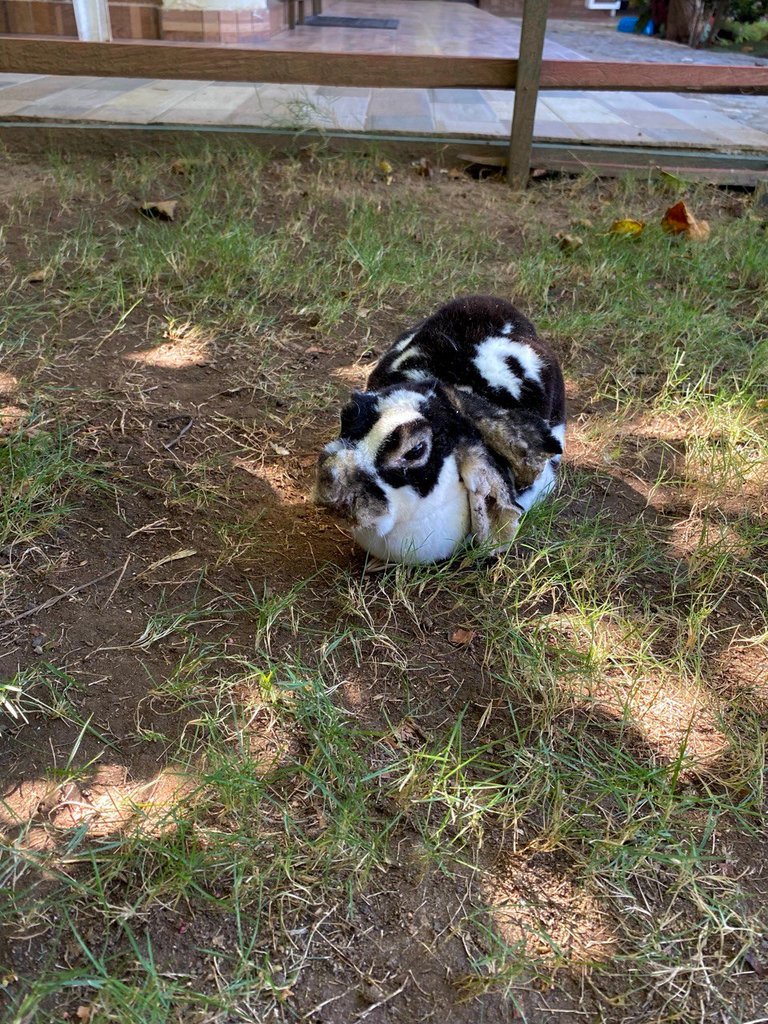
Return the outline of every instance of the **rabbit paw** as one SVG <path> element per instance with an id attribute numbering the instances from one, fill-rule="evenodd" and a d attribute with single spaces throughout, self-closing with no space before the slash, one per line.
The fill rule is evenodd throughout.
<path id="1" fill-rule="evenodd" d="M 460 456 L 459 463 L 460 474 L 469 496 L 471 531 L 476 541 L 482 543 L 493 542 L 492 553 L 496 554 L 506 549 L 512 542 L 517 531 L 521 511 L 511 498 L 508 482 L 495 466 L 482 445 L 472 445 Z"/>

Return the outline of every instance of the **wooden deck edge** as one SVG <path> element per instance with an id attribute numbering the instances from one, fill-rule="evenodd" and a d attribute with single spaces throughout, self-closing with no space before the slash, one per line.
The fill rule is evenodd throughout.
<path id="1" fill-rule="evenodd" d="M 118 41 L 109 43 L 94 43 L 67 39 L 0 35 L 0 72 L 39 74 L 251 82 L 367 87 L 511 89 L 515 84 L 518 62 L 512 58 L 429 55 L 362 54 L 260 50 L 255 48 L 188 43 Z M 540 89 L 658 91 L 768 94 L 768 67 L 733 67 L 714 65 L 653 64 L 612 62 L 543 60 L 541 70 Z"/>
<path id="2" fill-rule="evenodd" d="M 313 132 L 299 134 L 268 129 L 250 130 L 218 128 L 214 131 L 199 127 L 191 129 L 180 126 L 113 126 L 96 123 L 68 122 L 35 124 L 0 121 L 0 142 L 10 150 L 32 155 L 63 148 L 68 151 L 109 156 L 117 152 L 174 152 L 207 147 L 214 139 L 216 146 L 232 147 L 253 146 L 281 153 L 296 153 L 313 149 L 356 153 L 389 154 L 401 162 L 427 155 L 438 166 L 454 166 L 462 154 L 506 156 L 507 140 L 492 141 L 468 137 L 441 137 Z M 575 173 L 589 172 L 610 177 L 632 174 L 676 173 L 688 178 L 723 184 L 752 185 L 768 181 L 768 153 L 730 153 L 606 145 L 602 144 L 533 141 L 532 167 Z"/>

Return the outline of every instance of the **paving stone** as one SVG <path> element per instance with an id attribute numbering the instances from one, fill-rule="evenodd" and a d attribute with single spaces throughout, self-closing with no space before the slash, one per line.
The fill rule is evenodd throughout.
<path id="1" fill-rule="evenodd" d="M 550 119 L 540 119 L 537 115 L 534 125 L 534 138 L 538 140 L 570 141 L 579 140 L 582 138 L 574 127 L 566 123 L 559 119 L 554 120 Z M 511 125 L 507 129 L 508 133 L 512 126 Z"/>
<path id="2" fill-rule="evenodd" d="M 20 116 L 35 116 L 43 118 L 55 117 L 60 118 L 81 118 L 103 104 L 105 99 L 105 93 L 100 87 L 94 88 L 81 88 L 62 90 L 40 98 L 31 103 L 20 106 L 15 112 Z"/>
<path id="3" fill-rule="evenodd" d="M 91 113 L 92 118 L 102 121 L 111 121 L 131 123 L 151 123 L 171 107 L 183 101 L 189 101 L 198 92 L 206 87 L 204 83 L 194 82 L 163 82 L 154 82 L 109 98 Z"/>
<path id="4" fill-rule="evenodd" d="M 114 78 L 31 76 L 0 75 L 0 114 L 133 123 L 243 124 L 295 128 L 318 126 L 348 130 L 483 135 L 494 138 L 509 135 L 514 95 L 506 90 L 412 89 L 380 89 Z M 552 90 L 540 95 L 534 130 L 537 138 L 720 148 L 768 149 L 768 97 Z M 415 4 L 405 0 L 327 0 L 335 13 L 374 11 L 401 19 L 397 31 L 299 28 L 258 44 L 266 49 L 287 49 L 317 53 L 333 50 L 362 53 L 429 53 L 515 56 L 519 48 L 519 19 L 497 19 L 467 4 Z M 623 60 L 739 66 L 768 65 L 747 55 L 693 50 L 657 39 L 616 33 L 615 21 L 549 22 L 544 54 L 548 58 Z"/>
<path id="5" fill-rule="evenodd" d="M 373 115 L 369 113 L 365 125 L 366 130 L 373 130 L 409 133 L 428 132 L 435 132 L 435 123 L 431 116 L 399 117 L 393 114 L 387 115 Z"/>
<path id="6" fill-rule="evenodd" d="M 597 101 L 580 96 L 575 96 L 568 98 L 551 98 L 546 94 L 540 103 L 567 123 L 574 124 L 588 123 L 593 124 L 621 124 L 625 121 L 618 113 L 604 106 Z"/>
<path id="7" fill-rule="evenodd" d="M 233 86 L 227 91 L 208 86 L 199 90 L 192 95 L 179 100 L 168 107 L 160 114 L 152 119 L 153 123 L 158 120 L 176 123 L 215 124 L 225 120 L 234 110 L 253 97 L 253 86 Z"/>
<path id="8" fill-rule="evenodd" d="M 449 123 L 456 121 L 494 122 L 498 120 L 497 114 L 487 103 L 436 103 L 433 107 L 433 115 L 437 121 Z"/>
<path id="9" fill-rule="evenodd" d="M 317 89 L 317 94 L 321 96 L 332 98 L 333 97 L 354 97 L 359 98 L 366 97 L 370 98 L 372 92 L 371 88 L 336 87 L 326 86 L 322 86 Z"/>
<path id="10" fill-rule="evenodd" d="M 370 100 L 369 111 L 372 116 L 402 116 L 408 118 L 430 116 L 430 104 L 427 90 L 407 89 L 396 90 L 392 89 L 377 89 L 372 91 Z"/>

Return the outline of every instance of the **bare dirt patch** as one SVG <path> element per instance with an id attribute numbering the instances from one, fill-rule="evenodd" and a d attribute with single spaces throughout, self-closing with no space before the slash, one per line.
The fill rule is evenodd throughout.
<path id="1" fill-rule="evenodd" d="M 62 970 L 77 981 L 38 992 L 32 1009 L 42 1021 L 92 1006 L 92 1020 L 120 1019 L 121 999 L 137 1020 L 309 1019 L 316 1020 L 670 1020 L 699 1006 L 701 1020 L 749 1020 L 766 997 L 759 903 L 768 892 L 762 853 L 759 718 L 766 710 L 760 581 L 738 577 L 757 565 L 764 514 L 758 477 L 734 478 L 704 511 L 696 484 L 717 460 L 677 414 L 667 423 L 651 407 L 657 395 L 611 397 L 614 337 L 584 296 L 595 283 L 554 244 L 546 261 L 563 262 L 545 288 L 526 259 L 542 235 L 625 200 L 598 182 L 511 204 L 502 185 L 400 175 L 395 192 L 367 165 L 308 158 L 273 162 L 232 189 L 262 189 L 244 226 L 214 220 L 193 244 L 183 237 L 199 203 L 211 202 L 210 181 L 182 180 L 165 165 L 98 164 L 99 202 L 40 168 L 4 157 L 1 200 L 11 217 L 0 271 L 9 299 L 8 353 L 0 375 L 5 435 L 50 441 L 36 458 L 68 460 L 46 494 L 66 510 L 45 512 L 31 473 L 8 517 L 28 504 L 37 527 L 19 528 L 0 552 L 1 679 L 20 680 L 19 714 L 3 716 L 1 823 L 17 893 L 0 942 L 12 1018 L 25 1019 L 24 991 Z M 553 337 L 571 378 L 570 455 L 557 517 L 532 526 L 508 564 L 367 577 L 347 534 L 308 501 L 316 453 L 333 432 L 338 402 L 398 331 L 446 297 L 430 289 L 476 290 L 492 280 L 533 307 L 587 310 L 595 330 Z M 132 203 L 149 190 L 181 198 L 179 222 L 139 224 Z M 732 200 L 712 191 L 698 205 L 716 228 L 734 220 Z M 377 223 L 396 224 L 398 205 L 411 211 L 394 258 L 379 242 Z M 436 265 L 434 281 L 399 280 L 400 265 Z M 279 259 L 285 226 L 294 245 L 275 284 L 265 262 Z M 464 244 L 477 247 L 477 263 L 455 269 Z M 43 282 L 23 282 L 36 265 L 54 268 Z M 180 238 L 152 265 L 159 238 Z M 339 268 L 319 289 L 312 283 L 335 261 Z M 643 373 L 667 372 L 644 353 Z M 663 205 L 664 199 L 644 192 L 638 203 Z M 729 824 L 724 807 L 752 822 Z M 632 355 L 615 357 L 616 380 Z"/>

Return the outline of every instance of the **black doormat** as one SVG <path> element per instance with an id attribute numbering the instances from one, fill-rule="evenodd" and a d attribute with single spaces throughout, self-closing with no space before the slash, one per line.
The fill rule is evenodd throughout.
<path id="1" fill-rule="evenodd" d="M 384 19 L 360 17 L 350 17 L 323 15 L 313 15 L 305 18 L 304 24 L 309 26 L 371 29 L 398 29 L 399 19 Z"/>

